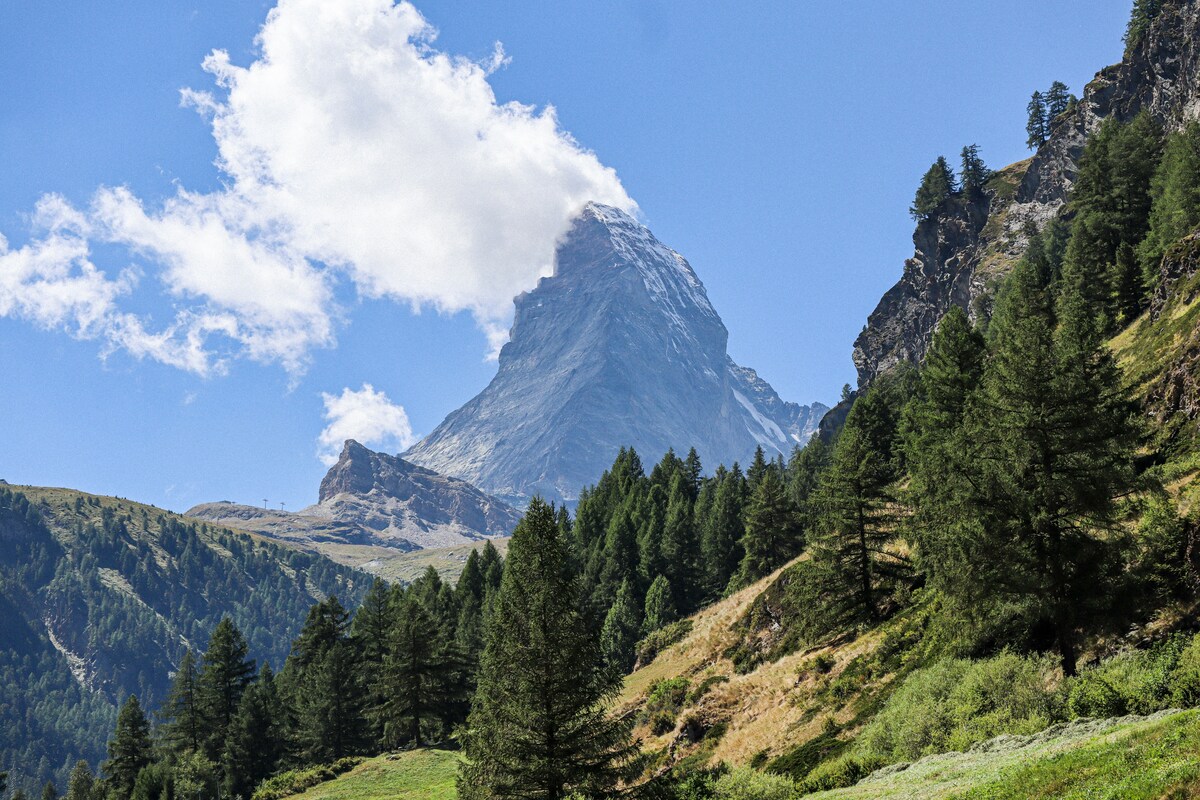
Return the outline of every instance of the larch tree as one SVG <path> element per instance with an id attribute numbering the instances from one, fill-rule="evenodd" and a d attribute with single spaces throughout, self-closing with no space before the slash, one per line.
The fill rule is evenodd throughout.
<path id="1" fill-rule="evenodd" d="M 607 708 L 621 685 L 618 676 L 604 664 L 598 645 L 580 610 L 578 576 L 571 566 L 570 546 L 554 518 L 553 508 L 535 497 L 513 535 L 495 608 L 487 621 L 486 640 L 474 702 L 463 739 L 465 758 L 458 780 L 459 795 L 466 800 L 525 798 L 532 800 L 563 800 L 574 795 L 600 799 L 613 796 L 639 772 L 638 745 L 631 739 L 630 722 L 609 717 Z"/>

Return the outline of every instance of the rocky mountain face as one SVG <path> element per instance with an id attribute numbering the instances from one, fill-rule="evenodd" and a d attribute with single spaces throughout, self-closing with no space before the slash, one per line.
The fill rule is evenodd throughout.
<path id="1" fill-rule="evenodd" d="M 919 361 L 926 351 L 937 323 L 952 304 L 964 308 L 973 319 L 988 312 L 989 298 L 997 282 L 1024 253 L 1031 229 L 1039 229 L 1063 212 L 1076 176 L 1078 160 L 1088 139 L 1109 117 L 1126 122 L 1144 109 L 1170 131 L 1200 117 L 1200 2 L 1196 0 L 1168 0 L 1148 31 L 1119 64 L 1102 69 L 1086 87 L 1078 104 L 1054 121 L 1051 136 L 1032 158 L 998 171 L 982 198 L 972 201 L 952 197 L 936 213 L 918 223 L 914 236 L 915 254 L 906 262 L 902 279 L 884 295 L 855 344 L 854 359 L 863 388 L 899 361 Z"/>
<path id="2" fill-rule="evenodd" d="M 452 546 L 511 533 L 520 516 L 514 508 L 482 492 L 463 480 L 447 477 L 399 457 L 373 451 L 355 441 L 347 440 L 337 463 L 328 471 L 321 483 L 318 504 L 292 513 L 225 502 L 202 504 L 187 511 L 188 516 L 286 540 L 323 552 L 329 549 L 324 545 L 353 545 L 378 546 L 407 550 Z"/>
<path id="3" fill-rule="evenodd" d="M 645 459 L 656 460 L 671 447 L 682 454 L 694 446 L 707 467 L 747 460 L 759 444 L 770 454 L 787 453 L 810 437 L 826 408 L 785 402 L 752 370 L 735 365 L 726 352 L 728 332 L 708 299 L 703 285 L 684 258 L 658 241 L 647 228 L 615 208 L 592 204 L 583 211 L 557 249 L 555 274 L 518 297 L 510 339 L 500 353 L 498 373 L 488 387 L 403 455 L 411 461 L 462 479 L 518 505 L 537 493 L 552 500 L 570 500 L 602 474 L 622 446 L 633 446 Z"/>

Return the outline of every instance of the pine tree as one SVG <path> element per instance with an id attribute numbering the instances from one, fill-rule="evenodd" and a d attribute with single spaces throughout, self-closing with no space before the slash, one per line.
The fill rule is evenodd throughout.
<path id="1" fill-rule="evenodd" d="M 197 700 L 207 726 L 205 743 L 206 753 L 211 760 L 216 760 L 221 754 L 228 731 L 243 693 L 253 678 L 255 671 L 255 662 L 248 658 L 248 645 L 242 634 L 228 617 L 224 617 L 214 629 L 202 660 L 203 665 L 196 683 Z"/>
<path id="2" fill-rule="evenodd" d="M 768 466 L 763 449 L 760 444 L 756 448 L 751 465 L 747 472 L 747 477 L 748 491 L 752 494 L 755 492 L 759 484 L 768 470 Z"/>
<path id="3" fill-rule="evenodd" d="M 86 760 L 80 760 L 75 765 L 70 774 L 66 796 L 66 800 L 95 800 L 97 795 L 95 778 Z M 2 793 L 2 787 L 0 787 L 0 793 Z"/>
<path id="4" fill-rule="evenodd" d="M 199 690 L 199 676 L 193 654 L 189 648 L 184 654 L 172 682 L 171 688 L 159 714 L 164 724 L 162 730 L 165 743 L 175 753 L 199 750 L 207 735 L 207 726 Z"/>
<path id="5" fill-rule="evenodd" d="M 229 730 L 222 760 L 224 771 L 224 794 L 228 796 L 249 798 L 258 784 L 276 771 L 284 755 L 284 742 L 281 727 L 281 709 L 270 665 L 264 664 L 257 678 L 243 694 Z"/>
<path id="6" fill-rule="evenodd" d="M 1149 291 L 1158 285 L 1160 262 L 1170 246 L 1200 226 L 1200 123 L 1192 122 L 1183 130 L 1168 137 L 1161 161 L 1151 182 L 1151 208 L 1147 235 L 1139 247 L 1139 256 L 1143 286 Z"/>
<path id="7" fill-rule="evenodd" d="M 1034 91 L 1027 107 L 1028 116 L 1026 129 L 1027 133 L 1027 147 L 1031 150 L 1037 150 L 1047 141 L 1049 130 L 1048 111 L 1045 99 L 1040 91 Z"/>
<path id="8" fill-rule="evenodd" d="M 1126 55 L 1130 55 L 1144 37 L 1153 22 L 1162 11 L 1163 0 L 1134 0 L 1133 8 L 1124 36 L 1124 41 L 1126 48 Z"/>
<path id="9" fill-rule="evenodd" d="M 366 688 L 365 702 L 368 708 L 379 708 L 386 699 L 379 694 L 377 676 L 381 673 L 387 652 L 392 625 L 391 593 L 386 583 L 376 577 L 355 614 L 349 631 L 359 657 L 359 667 L 362 671 L 362 683 Z M 472 578 L 482 582 L 482 576 L 478 569 L 478 554 L 473 550 L 467 564 Z M 371 738 L 377 742 L 382 738 L 382 730 L 374 725 L 370 731 Z M 374 719 L 374 715 L 368 714 L 368 718 Z M 467 576 L 466 568 L 463 577 Z"/>
<path id="10" fill-rule="evenodd" d="M 1054 81 L 1045 96 L 1047 119 L 1046 134 L 1048 139 L 1054 121 L 1069 108 L 1074 98 L 1070 93 L 1068 87 L 1060 81 Z"/>
<path id="11" fill-rule="evenodd" d="M 885 383 L 870 388 L 853 406 L 835 443 L 830 466 L 823 476 L 819 493 L 823 512 L 812 547 L 812 559 L 826 575 L 826 581 L 840 601 L 830 610 L 850 620 L 877 621 L 881 615 L 883 598 L 889 586 L 906 573 L 904 559 L 888 546 L 896 534 L 891 485 L 897 476 L 897 464 L 891 453 L 896 431 L 895 412 Z"/>
<path id="12" fill-rule="evenodd" d="M 630 723 L 608 717 L 606 709 L 620 686 L 619 678 L 604 667 L 599 649 L 580 612 L 578 580 L 571 568 L 570 548 L 554 520 L 553 509 L 535 497 L 513 535 L 494 614 L 489 616 L 477 690 L 463 741 L 466 759 L 459 776 L 459 794 L 464 800 L 520 798 L 535 800 L 563 800 L 573 794 L 594 798 L 611 797 L 619 783 L 631 779 L 639 770 L 637 745 L 630 740 Z"/>
<path id="13" fill-rule="evenodd" d="M 1118 290 L 1114 282 L 1117 256 L 1122 244 L 1136 247 L 1146 234 L 1151 208 L 1151 182 L 1160 158 L 1161 140 L 1157 124 L 1144 112 L 1124 126 L 1114 120 L 1105 121 L 1085 146 L 1070 203 L 1075 217 L 1063 267 L 1063 280 L 1083 301 L 1106 333 L 1113 331 L 1118 319 Z"/>
<path id="14" fill-rule="evenodd" d="M 380 676 L 380 694 L 385 700 L 379 711 L 384 747 L 394 748 L 407 742 L 419 747 L 442 732 L 442 714 L 446 699 L 446 674 L 448 670 L 444 644 L 438 640 L 435 621 L 413 593 L 409 593 L 400 607 L 383 670 Z"/>
<path id="15" fill-rule="evenodd" d="M 831 446 L 818 436 L 813 436 L 804 447 L 794 449 L 788 468 L 788 487 L 789 493 L 800 515 L 802 527 L 807 530 L 813 527 L 819 514 L 813 501 L 822 475 L 829 465 L 832 452 Z"/>
<path id="16" fill-rule="evenodd" d="M 130 695 L 119 711 L 114 735 L 107 744 L 108 760 L 102 764 L 102 770 L 110 788 L 119 800 L 124 800 L 131 797 L 138 772 L 150 762 L 153 752 L 148 722 L 136 695 Z"/>
<path id="17" fill-rule="evenodd" d="M 982 194 L 991 175 L 990 171 L 986 166 L 979 154 L 978 145 L 972 144 L 964 147 L 961 153 L 961 161 L 962 191 L 969 197 L 978 197 Z"/>
<path id="18" fill-rule="evenodd" d="M 641 611 L 632 583 L 627 579 L 621 584 L 614 601 L 605 618 L 600 637 L 600 646 L 606 663 L 621 675 L 626 674 L 632 669 L 635 658 L 635 649 L 642 626 Z"/>
<path id="19" fill-rule="evenodd" d="M 358 662 L 358 654 L 349 634 L 350 623 L 349 614 L 337 599 L 332 596 L 312 607 L 282 674 L 297 718 L 293 733 L 301 755 L 312 763 L 319 763 L 355 753 L 361 749 L 366 732 L 363 711 L 366 700 L 362 670 Z"/>
<path id="20" fill-rule="evenodd" d="M 645 605 L 645 611 L 643 625 L 643 634 L 648 634 L 676 620 L 678 616 L 674 603 L 670 583 L 664 576 L 660 575 L 654 579 L 647 591 Z"/>
<path id="21" fill-rule="evenodd" d="M 935 212 L 956 190 L 956 179 L 945 157 L 939 156 L 923 177 L 909 212 L 914 220 L 923 220 Z"/>
<path id="22" fill-rule="evenodd" d="M 675 593 L 673 600 L 674 605 L 688 613 L 698 607 L 701 599 L 701 562 L 700 539 L 694 516 L 694 499 L 689 478 L 680 473 L 672 483 L 667 508 L 662 550 L 665 567 L 661 572 L 666 576 Z"/>
<path id="23" fill-rule="evenodd" d="M 56 787 L 52 781 L 48 781 L 43 787 L 41 794 L 41 800 L 58 800 L 59 795 Z"/>
<path id="24" fill-rule="evenodd" d="M 771 468 L 765 474 L 750 498 L 745 515 L 745 531 L 742 542 L 744 555 L 739 568 L 738 584 L 744 586 L 768 574 L 798 554 L 803 547 L 804 537 L 799 514 L 784 485 L 777 470 Z"/>
<path id="25" fill-rule="evenodd" d="M 684 473 L 687 478 L 692 501 L 695 502 L 698 498 L 700 490 L 702 486 L 702 476 L 703 470 L 700 458 L 694 447 L 689 449 L 688 454 L 684 462 Z"/>
<path id="26" fill-rule="evenodd" d="M 958 306 L 952 306 L 939 323 L 921 371 L 921 390 L 904 409 L 902 433 L 910 479 L 907 495 L 914 512 L 908 526 L 924 566 L 934 582 L 944 584 L 960 576 L 953 571 L 956 562 L 954 549 L 959 543 L 958 528 L 964 515 L 960 500 L 970 492 L 970 485 L 963 483 L 970 469 L 963 459 L 969 457 L 969 444 L 962 441 L 967 406 L 979 388 L 986 356 L 986 347 L 982 336 L 972 328 L 966 315 Z"/>
<path id="27" fill-rule="evenodd" d="M 723 477 L 718 477 L 718 486 L 715 492 L 712 514 L 704 521 L 701 545 L 707 593 L 709 597 L 718 597 L 726 590 L 743 557 L 742 542 L 744 537 L 743 510 L 746 500 L 746 483 L 736 462 L 732 469 Z"/>
<path id="28" fill-rule="evenodd" d="M 1113 357 L 1106 347 L 1086 299 L 1068 283 L 1056 306 L 1041 277 L 1027 261 L 1020 262 L 1009 279 L 1010 288 L 1001 298 L 992 324 L 995 329 L 994 352 L 985 371 L 980 400 L 968 414 L 969 436 L 976 450 L 963 462 L 974 467 L 971 483 L 978 494 L 970 499 L 975 524 L 968 529 L 973 537 L 961 546 L 976 577 L 975 596 L 988 595 L 998 601 L 1021 600 L 1030 627 L 1049 627 L 1066 675 L 1075 674 L 1077 631 L 1092 604 L 1106 593 L 1100 590 L 1107 546 L 1095 532 L 1111 525 L 1117 497 L 1131 485 L 1134 425 L 1133 409 L 1122 387 Z"/>

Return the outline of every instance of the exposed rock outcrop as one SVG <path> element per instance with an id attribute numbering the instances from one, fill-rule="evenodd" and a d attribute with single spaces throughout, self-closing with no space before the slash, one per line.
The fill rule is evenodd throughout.
<path id="1" fill-rule="evenodd" d="M 397 457 L 373 451 L 353 440 L 346 441 L 338 462 L 330 469 L 320 484 L 319 503 L 294 513 L 223 502 L 204 504 L 189 510 L 186 515 L 303 544 L 336 543 L 386 546 L 404 550 L 448 546 L 511 533 L 520 517 L 517 510 L 461 480 L 445 476 Z"/>
<path id="2" fill-rule="evenodd" d="M 901 360 L 918 362 L 923 358 L 938 320 L 953 304 L 964 308 L 973 318 L 988 311 L 988 298 L 996 283 L 1024 253 L 1031 228 L 1039 229 L 1063 212 L 1077 174 L 1078 161 L 1088 139 L 1109 117 L 1125 122 L 1145 110 L 1169 131 L 1200 117 L 1200 2 L 1196 0 L 1168 0 L 1146 34 L 1120 63 L 1101 70 L 1085 89 L 1079 102 L 1053 122 L 1051 136 L 1033 158 L 1001 170 L 989 185 L 985 197 L 970 203 L 954 197 L 916 227 L 914 256 L 906 263 L 903 277 L 884 296 L 855 343 L 854 358 L 862 388 Z"/>

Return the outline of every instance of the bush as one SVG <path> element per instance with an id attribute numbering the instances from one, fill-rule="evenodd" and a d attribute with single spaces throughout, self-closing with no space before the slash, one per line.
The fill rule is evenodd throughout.
<path id="1" fill-rule="evenodd" d="M 1172 705 L 1188 707 L 1200 706 L 1200 635 L 1196 635 L 1181 653 L 1177 663 L 1170 677 L 1170 681 L 1172 689 Z"/>
<path id="2" fill-rule="evenodd" d="M 881 711 L 864 730 L 855 745 L 854 755 L 889 763 L 914 760 L 924 755 L 955 749 L 965 749 L 973 744 L 1004 733 L 1027 734 L 1042 729 L 1064 716 L 1060 694 L 1052 688 L 1055 665 L 1053 658 L 1037 656 L 1025 657 L 1007 652 L 986 660 L 948 659 L 913 673 L 896 691 Z"/>
<path id="3" fill-rule="evenodd" d="M 703 680 L 694 690 L 692 690 L 685 701 L 688 706 L 696 703 L 705 696 L 712 687 L 729 682 L 729 677 L 724 675 L 710 675 Z"/>
<path id="4" fill-rule="evenodd" d="M 653 735 L 661 735 L 675 728 L 676 719 L 687 698 L 690 685 L 688 679 L 680 677 L 660 681 L 652 688 L 643 711 L 643 719 L 649 722 Z"/>
<path id="5" fill-rule="evenodd" d="M 266 780 L 258 787 L 252 796 L 252 800 L 279 800 L 304 791 L 323 782 L 331 780 L 360 764 L 364 759 L 357 757 L 341 758 L 331 764 L 284 772 Z"/>
<path id="6" fill-rule="evenodd" d="M 691 631 L 693 621 L 685 619 L 674 622 L 652 632 L 638 642 L 635 649 L 638 666 L 644 666 L 652 662 L 657 655 L 668 647 L 682 640 Z"/>
<path id="7" fill-rule="evenodd" d="M 716 779 L 713 785 L 713 797 L 722 800 L 791 800 L 799 796 L 795 783 L 786 777 L 762 773 L 747 767 L 738 767 Z"/>
<path id="8" fill-rule="evenodd" d="M 1124 652 L 1085 672 L 1071 681 L 1068 705 L 1072 716 L 1105 717 L 1132 714 L 1145 715 L 1164 709 L 1175 703 L 1175 687 L 1178 667 L 1188 646 L 1188 638 L 1181 636 L 1172 636 L 1149 650 L 1138 650 Z"/>
<path id="9" fill-rule="evenodd" d="M 1081 676 L 1073 682 L 1069 691 L 1068 706 L 1071 717 L 1105 718 L 1124 715 L 1127 711 L 1124 699 L 1118 691 L 1101 676 L 1089 672 Z"/>
<path id="10" fill-rule="evenodd" d="M 827 761 L 815 768 L 799 786 L 800 792 L 804 794 L 847 787 L 853 785 L 877 769 L 885 765 L 883 760 L 870 756 L 844 755 L 831 761 Z"/>

